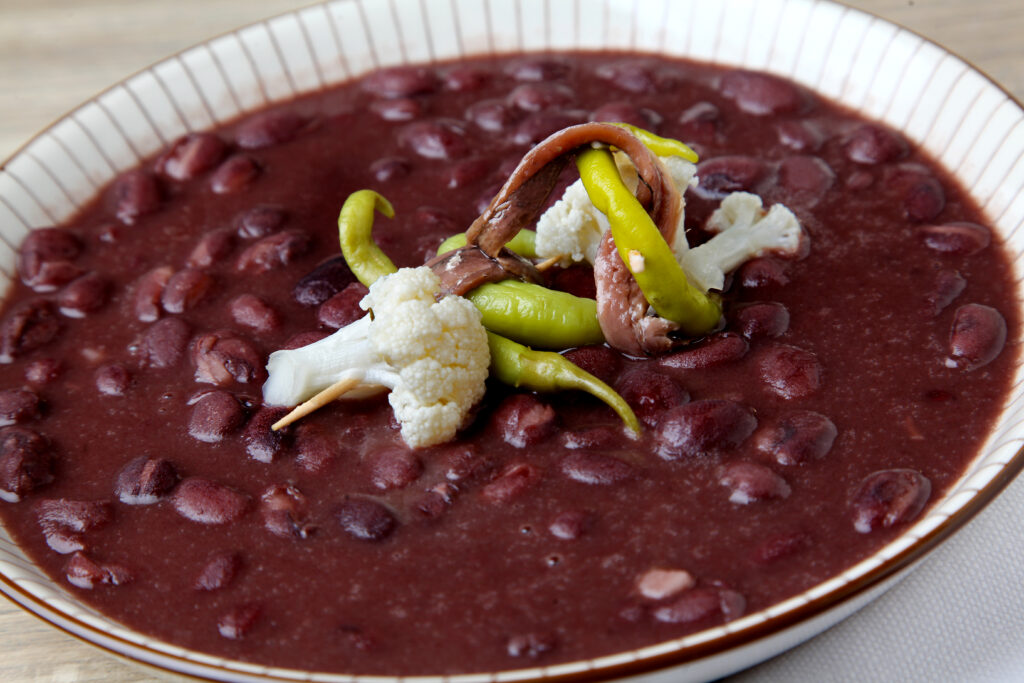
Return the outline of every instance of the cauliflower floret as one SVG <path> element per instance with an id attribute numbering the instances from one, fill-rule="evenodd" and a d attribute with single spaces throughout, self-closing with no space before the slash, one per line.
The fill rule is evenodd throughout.
<path id="1" fill-rule="evenodd" d="M 345 396 L 363 396 L 390 388 L 389 401 L 399 422 L 403 439 L 412 447 L 426 447 L 452 439 L 473 405 L 483 397 L 490 359 L 487 339 L 480 312 L 465 298 L 449 295 L 435 303 L 435 295 L 440 292 L 440 280 L 428 267 L 402 269 L 374 283 L 360 305 L 371 313 L 324 339 L 300 349 L 279 351 L 271 354 L 268 364 L 269 377 L 263 389 L 265 403 L 273 405 L 296 405 L 341 380 L 350 379 L 359 382 Z"/>

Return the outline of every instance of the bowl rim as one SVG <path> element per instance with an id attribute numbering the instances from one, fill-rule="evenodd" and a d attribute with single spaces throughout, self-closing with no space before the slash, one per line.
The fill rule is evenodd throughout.
<path id="1" fill-rule="evenodd" d="M 599 657 L 546 667 L 510 669 L 500 671 L 446 675 L 388 676 L 325 674 L 360 681 L 458 681 L 495 680 L 505 674 L 537 672 L 530 680 L 552 683 L 576 683 L 663 672 L 670 667 L 693 662 L 775 635 L 856 598 L 913 565 L 973 518 L 1005 489 L 1024 469 L 1024 448 L 1022 444 L 983 487 L 975 490 L 968 500 L 931 529 L 920 535 L 909 545 L 862 574 L 800 605 L 713 638 L 677 647 L 671 651 L 605 665 L 599 664 L 603 660 L 646 649 L 650 646 Z M 254 666 L 242 660 L 221 660 L 217 663 L 205 662 L 130 640 L 62 611 L 30 592 L 0 571 L 0 594 L 30 614 L 78 640 L 100 649 L 117 658 L 193 680 L 232 680 L 221 676 L 211 677 L 196 672 L 247 675 L 269 681 L 293 681 L 298 679 L 285 674 L 319 673 L 260 666 L 260 672 L 248 672 L 229 665 Z M 0 174 L 14 160 L 25 155 L 32 145 L 75 113 L 118 89 L 134 78 L 152 72 L 161 65 L 177 60 L 190 51 L 254 27 L 263 27 L 270 32 L 270 23 L 281 18 L 296 17 L 308 10 L 340 4 L 362 5 L 376 0 L 323 0 L 318 3 L 303 6 L 214 35 L 134 71 L 52 121 L 14 150 L 0 165 Z M 959 60 L 1020 110 L 1024 111 L 1024 102 L 975 64 L 919 32 L 872 12 L 851 6 L 843 0 L 780 0 L 786 4 L 833 5 L 870 18 L 872 22 L 895 28 Z M 489 53 L 467 51 L 461 57 L 488 54 L 546 53 L 560 50 L 550 47 L 540 50 L 493 50 Z M 916 523 L 857 564 L 870 560 L 894 545 L 915 527 Z M 249 115 L 262 107 L 284 101 L 288 97 L 270 99 L 263 105 L 241 109 L 237 116 Z M 546 670 L 571 667 L 582 663 L 598 665 L 584 669 L 550 673 Z M 797 595 L 803 595 L 841 576 L 848 568 Z M 575 46 L 564 49 L 576 52 L 603 51 Z M 348 74 L 348 80 L 358 80 L 366 70 Z M 930 510 L 949 500 L 948 496 L 929 504 Z M 182 663 L 182 668 L 171 668 L 162 659 Z M 172 645 L 175 650 L 203 655 L 203 653 Z M 777 603 L 754 614 L 769 612 L 781 603 Z M 699 61 L 715 63 L 705 59 L 687 57 Z M 651 645 L 664 645 L 678 638 Z M 878 118 L 862 112 L 865 118 Z M 933 160 L 948 170 L 939 159 Z M 1018 357 L 1018 369 L 1024 359 Z M 959 479 L 949 486 L 955 488 Z"/>

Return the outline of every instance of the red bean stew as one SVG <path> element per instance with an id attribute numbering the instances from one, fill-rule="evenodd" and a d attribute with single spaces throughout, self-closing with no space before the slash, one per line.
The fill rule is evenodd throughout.
<path id="1" fill-rule="evenodd" d="M 678 637 L 767 607 L 833 576 L 897 536 L 963 472 L 1002 408 L 1016 361 L 1020 321 L 1009 260 L 962 187 L 899 135 L 775 77 L 618 53 L 490 58 L 390 70 L 270 109 L 214 131 L 186 135 L 153 160 L 119 177 L 71 223 L 35 231 L 25 240 L 0 323 L 0 519 L 30 556 L 72 594 L 127 625 L 172 643 L 230 658 L 301 669 L 377 674 L 435 674 L 508 669 L 594 657 Z M 309 343 L 363 315 L 357 304 L 365 293 L 337 253 L 337 212 L 348 193 L 370 187 L 393 201 L 397 215 L 376 225 L 375 239 L 399 266 L 422 265 L 444 238 L 468 228 L 528 148 L 559 128 L 589 120 L 625 121 L 689 143 L 700 153 L 699 186 L 687 192 L 686 221 L 691 245 L 707 239 L 703 223 L 727 193 L 742 190 L 791 208 L 811 240 L 805 259 L 755 258 L 729 277 L 724 294 L 725 328 L 664 356 L 633 359 L 601 345 L 567 350 L 565 356 L 618 389 L 646 427 L 640 442 L 630 441 L 607 406 L 580 392 L 536 395 L 493 384 L 456 441 L 422 450 L 405 447 L 385 398 L 338 402 L 277 433 L 268 427 L 286 411 L 261 405 L 268 353 Z M 589 266 L 549 270 L 551 287 L 593 297 Z"/>

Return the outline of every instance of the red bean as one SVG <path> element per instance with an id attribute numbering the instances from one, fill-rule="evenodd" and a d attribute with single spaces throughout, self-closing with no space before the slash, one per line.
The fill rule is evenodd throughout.
<path id="1" fill-rule="evenodd" d="M 490 465 L 488 461 L 480 456 L 472 446 L 466 445 L 460 445 L 453 447 L 447 448 L 439 458 L 440 468 L 447 481 L 458 483 L 475 477 L 489 471 Z"/>
<path id="2" fill-rule="evenodd" d="M 491 74 L 487 71 L 473 67 L 457 66 L 448 71 L 444 76 L 444 87 L 449 90 L 457 92 L 473 92 L 482 88 L 491 81 Z"/>
<path id="3" fill-rule="evenodd" d="M 127 225 L 133 225 L 142 217 L 152 213 L 159 209 L 162 199 L 159 185 L 155 177 L 147 171 L 136 169 L 123 174 L 114 181 L 108 192 L 108 200 L 117 219 Z"/>
<path id="4" fill-rule="evenodd" d="M 557 645 L 557 639 L 553 634 L 529 633 L 515 635 L 509 638 L 506 645 L 507 654 L 511 657 L 516 658 L 536 659 L 556 649 Z"/>
<path id="5" fill-rule="evenodd" d="M 663 67 L 651 61 L 640 59 L 625 59 L 620 61 L 602 64 L 596 68 L 595 72 L 597 76 L 628 92 L 639 94 L 650 94 L 662 92 L 672 89 L 679 85 L 681 79 L 676 72 L 669 68 Z"/>
<path id="6" fill-rule="evenodd" d="M 419 100 L 411 98 L 395 98 L 397 99 L 379 100 L 375 101 L 370 104 L 370 109 L 382 119 L 386 121 L 411 121 L 420 117 L 423 112 L 423 106 Z"/>
<path id="7" fill-rule="evenodd" d="M 778 533 L 770 536 L 754 547 L 749 556 L 754 563 L 762 565 L 769 565 L 794 555 L 810 546 L 810 539 L 808 535 L 801 531 Z"/>
<path id="8" fill-rule="evenodd" d="M 188 345 L 190 334 L 189 326 L 179 318 L 166 318 L 150 325 L 143 333 L 139 348 L 144 365 L 156 368 L 170 368 L 176 366 L 183 356 Z"/>
<path id="9" fill-rule="evenodd" d="M 258 623 L 263 612 L 262 606 L 255 603 L 248 603 L 234 608 L 222 615 L 217 622 L 218 633 L 223 637 L 230 640 L 237 640 L 245 638 Z"/>
<path id="10" fill-rule="evenodd" d="M 660 420 L 654 435 L 656 452 L 665 460 L 674 460 L 684 457 L 699 457 L 735 449 L 752 434 L 758 421 L 749 410 L 740 404 L 726 400 L 710 399 L 697 401 L 669 409 Z"/>
<path id="11" fill-rule="evenodd" d="M 724 96 L 735 101 L 741 111 L 757 116 L 764 116 L 799 112 L 807 106 L 807 98 L 796 85 L 777 77 L 762 73 L 737 70 L 728 72 L 721 78 L 721 91 Z"/>
<path id="12" fill-rule="evenodd" d="M 188 426 L 188 433 L 196 440 L 207 443 L 217 443 L 223 440 L 226 436 L 239 429 L 245 421 L 246 416 L 242 407 L 233 395 L 226 391 L 214 390 L 204 394 L 194 402 Z"/>
<path id="13" fill-rule="evenodd" d="M 577 539 L 589 531 L 594 522 L 593 515 L 582 511 L 571 510 L 560 513 L 553 518 L 548 527 L 548 531 L 557 538 L 564 540 L 573 540 Z"/>
<path id="14" fill-rule="evenodd" d="M 967 281 L 956 270 L 948 269 L 941 269 L 935 273 L 932 287 L 925 294 L 925 300 L 932 314 L 936 316 L 940 313 L 960 295 L 966 287 Z"/>
<path id="15" fill-rule="evenodd" d="M 287 408 L 269 407 L 263 407 L 257 411 L 247 424 L 242 437 L 245 448 L 249 457 L 260 462 L 269 463 L 274 461 L 284 450 L 287 446 L 291 433 L 287 428 L 275 431 L 271 429 L 272 425 L 289 412 Z"/>
<path id="16" fill-rule="evenodd" d="M 73 281 L 64 288 L 57 297 L 57 304 L 61 313 L 68 317 L 75 318 L 83 318 L 88 314 L 100 310 L 107 302 L 110 289 L 110 285 L 107 280 L 98 274 L 94 272 L 82 276 Z"/>
<path id="17" fill-rule="evenodd" d="M 469 145 L 465 138 L 465 130 L 462 122 L 451 119 L 440 119 L 438 120 L 417 122 L 407 125 L 400 131 L 399 136 L 400 143 L 422 157 L 429 159 L 446 160 L 452 160 L 464 157 L 469 151 Z"/>
<path id="18" fill-rule="evenodd" d="M 269 332 L 277 329 L 281 323 L 281 316 L 260 298 L 251 294 L 240 294 L 229 303 L 229 310 L 233 320 L 238 324 L 262 332 Z"/>
<path id="19" fill-rule="evenodd" d="M 169 266 L 162 266 L 148 272 L 136 281 L 133 287 L 133 310 L 137 319 L 143 322 L 152 322 L 158 319 L 161 313 L 161 301 L 164 289 L 167 283 L 174 274 L 174 270 Z"/>
<path id="20" fill-rule="evenodd" d="M 389 509 L 379 502 L 370 499 L 350 497 L 341 503 L 335 511 L 335 515 L 342 529 L 354 538 L 366 541 L 381 541 L 393 533 L 397 526 L 397 521 Z"/>
<path id="21" fill-rule="evenodd" d="M 81 589 L 90 590 L 100 585 L 120 586 L 129 583 L 133 580 L 132 573 L 126 568 L 118 564 L 108 563 L 101 564 L 93 560 L 82 552 L 75 552 L 65 567 L 65 576 L 69 583 Z"/>
<path id="22" fill-rule="evenodd" d="M 224 589 L 232 583 L 242 567 L 242 559 L 239 554 L 231 551 L 221 551 L 213 553 L 196 578 L 192 589 L 199 591 L 214 591 Z"/>
<path id="23" fill-rule="evenodd" d="M 789 328 L 790 316 L 788 310 L 783 304 L 774 302 L 756 302 L 744 305 L 734 310 L 733 315 L 733 323 L 740 333 L 748 339 L 776 338 L 784 334 Z"/>
<path id="24" fill-rule="evenodd" d="M 316 532 L 317 527 L 309 521 L 309 507 L 307 499 L 294 485 L 273 485 L 260 496 L 260 510 L 266 529 L 275 535 L 286 538 L 307 538 Z"/>
<path id="25" fill-rule="evenodd" d="M 816 392 L 822 385 L 822 368 L 815 354 L 795 346 L 777 344 L 766 347 L 759 355 L 758 364 L 761 379 L 772 392 L 785 399 L 803 398 Z"/>
<path id="26" fill-rule="evenodd" d="M 698 195 L 707 199 L 720 199 L 733 192 L 740 191 L 752 191 L 765 174 L 765 168 L 760 161 L 752 157 L 736 155 L 718 157 L 699 162 L 698 169 L 699 184 L 695 190 Z"/>
<path id="27" fill-rule="evenodd" d="M 54 460 L 51 448 L 47 440 L 34 431 L 20 426 L 0 427 L 0 499 L 15 503 L 22 497 L 52 482 L 53 478 Z"/>
<path id="28" fill-rule="evenodd" d="M 222 331 L 201 335 L 191 342 L 191 357 L 195 370 L 195 381 L 223 386 L 236 382 L 244 384 L 261 382 L 264 376 L 264 359 L 249 343 L 229 332 Z"/>
<path id="29" fill-rule="evenodd" d="M 544 81 L 561 79 L 568 75 L 571 70 L 571 66 L 565 59 L 547 56 L 532 56 L 519 59 L 508 65 L 504 72 L 519 81 Z"/>
<path id="30" fill-rule="evenodd" d="M 529 394 L 515 394 L 505 399 L 496 410 L 492 419 L 505 442 L 517 448 L 522 448 L 540 443 L 552 435 L 556 426 L 557 416 L 551 407 Z"/>
<path id="31" fill-rule="evenodd" d="M 487 176 L 493 168 L 493 163 L 487 158 L 471 158 L 452 164 L 444 173 L 444 185 L 449 189 L 456 189 L 470 185 L 479 181 Z"/>
<path id="32" fill-rule="evenodd" d="M 210 177 L 210 187 L 215 194 L 228 194 L 238 192 L 250 184 L 259 174 L 261 170 L 259 164 L 250 156 L 246 154 L 234 154 L 220 164 Z"/>
<path id="33" fill-rule="evenodd" d="M 769 257 L 761 257 L 752 259 L 744 264 L 738 272 L 737 279 L 742 287 L 749 289 L 774 288 L 785 286 L 790 281 L 785 272 L 785 267 L 776 259 Z"/>
<path id="34" fill-rule="evenodd" d="M 941 212 L 945 206 L 945 192 L 940 182 L 933 177 L 920 175 L 911 179 L 898 181 L 898 184 L 904 188 L 903 205 L 905 214 L 910 220 L 919 222 L 930 221 L 936 218 Z"/>
<path id="35" fill-rule="evenodd" d="M 650 426 L 655 426 L 666 412 L 689 401 L 689 393 L 669 376 L 653 370 L 638 369 L 620 379 L 616 386 L 618 392 L 633 409 L 638 419 Z"/>
<path id="36" fill-rule="evenodd" d="M 940 225 L 931 225 L 920 228 L 920 233 L 926 245 L 933 250 L 951 255 L 964 256 L 975 254 L 988 246 L 991 240 L 991 233 L 987 227 L 972 222 L 952 222 Z"/>
<path id="37" fill-rule="evenodd" d="M 163 309 L 170 313 L 180 314 L 193 309 L 202 302 L 214 285 L 213 277 L 200 270 L 192 268 L 186 268 L 172 275 L 163 290 L 161 297 Z"/>
<path id="38" fill-rule="evenodd" d="M 0 427 L 32 421 L 41 417 L 42 405 L 40 398 L 36 393 L 26 389 L 6 389 L 0 391 Z"/>
<path id="39" fill-rule="evenodd" d="M 768 426 L 757 435 L 756 444 L 758 449 L 771 456 L 781 465 L 797 465 L 824 457 L 831 449 L 838 433 L 834 423 L 827 417 L 814 411 L 797 411 L 785 415 L 773 425 Z"/>
<path id="40" fill-rule="evenodd" d="M 800 152 L 815 152 L 824 144 L 825 136 L 817 126 L 807 121 L 789 120 L 780 122 L 776 126 L 779 142 L 792 150 Z"/>
<path id="41" fill-rule="evenodd" d="M 529 83 L 515 87 L 508 96 L 509 102 L 520 109 L 530 112 L 536 112 L 564 106 L 574 102 L 576 96 L 573 90 L 569 86 L 559 83 Z"/>
<path id="42" fill-rule="evenodd" d="M 80 275 L 83 271 L 73 263 L 81 251 L 81 246 L 77 237 L 63 228 L 42 228 L 29 232 L 20 248 L 17 267 L 20 277 L 25 284 L 34 290 L 41 293 L 54 291 Z"/>
<path id="43" fill-rule="evenodd" d="M 780 186 L 798 196 L 806 196 L 819 197 L 832 187 L 835 181 L 835 173 L 823 159 L 813 156 L 795 156 L 784 159 L 779 166 L 778 173 Z"/>
<path id="44" fill-rule="evenodd" d="M 734 503 L 743 505 L 766 500 L 785 498 L 790 495 L 791 489 L 786 481 L 767 467 L 759 464 L 748 462 L 734 462 L 726 465 L 721 469 L 719 476 L 719 484 L 727 488 L 730 492 L 729 500 Z"/>
<path id="45" fill-rule="evenodd" d="M 725 332 L 712 335 L 693 347 L 678 351 L 662 357 L 658 363 L 663 367 L 673 369 L 703 369 L 720 366 L 737 361 L 747 354 L 749 345 L 743 337 L 731 332 Z"/>
<path id="46" fill-rule="evenodd" d="M 589 373 L 610 384 L 620 373 L 623 363 L 623 358 L 619 353 L 609 347 L 602 344 L 575 348 L 564 353 L 565 358 Z"/>
<path id="47" fill-rule="evenodd" d="M 57 526 L 43 526 L 42 531 L 43 537 L 48 547 L 55 552 L 63 555 L 72 554 L 77 552 L 86 550 L 86 543 L 82 535 L 74 532 L 66 528 Z"/>
<path id="48" fill-rule="evenodd" d="M 582 298 L 596 298 L 596 285 L 592 266 L 581 264 L 575 264 L 566 268 L 553 269 L 554 273 L 549 286 L 557 290 L 566 292 Z"/>
<path id="49" fill-rule="evenodd" d="M 220 228 L 205 234 L 196 245 L 186 260 L 185 265 L 190 268 L 208 268 L 221 262 L 229 256 L 235 245 L 236 236 L 233 231 L 227 228 Z"/>
<path id="50" fill-rule="evenodd" d="M 566 111 L 547 111 L 531 114 L 517 126 L 511 137 L 515 144 L 523 146 L 534 146 L 552 134 L 567 127 L 588 121 L 588 116 L 586 112 L 578 110 L 568 110 Z"/>
<path id="51" fill-rule="evenodd" d="M 71 532 L 82 533 L 99 529 L 107 525 L 113 520 L 114 514 L 112 504 L 107 501 L 91 501 L 71 500 L 63 499 L 44 499 L 37 502 L 35 506 L 35 512 L 40 525 L 44 528 L 61 527 Z"/>
<path id="52" fill-rule="evenodd" d="M 562 445 L 568 449 L 575 449 L 596 450 L 617 448 L 621 442 L 621 429 L 609 427 L 594 427 L 576 431 L 567 431 L 562 433 Z"/>
<path id="53" fill-rule="evenodd" d="M 284 209 L 277 207 L 264 205 L 254 207 L 236 216 L 237 234 L 244 239 L 256 239 L 266 237 L 277 231 L 286 223 L 288 216 Z"/>
<path id="54" fill-rule="evenodd" d="M 881 528 L 889 528 L 912 520 L 918 516 L 923 509 L 931 494 L 931 482 L 919 472 L 909 469 L 891 469 L 876 472 L 865 478 L 853 495 L 850 503 L 854 528 L 860 533 L 869 533 Z"/>
<path id="55" fill-rule="evenodd" d="M 487 132 L 497 133 L 505 130 L 522 120 L 522 112 L 504 100 L 493 99 L 479 101 L 473 104 L 466 110 L 465 118 Z"/>
<path id="56" fill-rule="evenodd" d="M 404 66 L 397 66 L 376 71 L 365 77 L 360 86 L 367 92 L 380 97 L 393 98 L 431 93 L 439 86 L 438 79 L 432 69 L 426 67 Z"/>
<path id="57" fill-rule="evenodd" d="M 170 148 L 157 159 L 155 166 L 157 172 L 173 180 L 182 181 L 190 180 L 211 169 L 219 163 L 227 151 L 227 146 L 216 134 L 204 132 L 185 135 L 174 142 Z"/>
<path id="58" fill-rule="evenodd" d="M 660 622 L 674 624 L 687 624 L 700 622 L 722 614 L 721 598 L 718 591 L 711 588 L 694 588 L 683 593 L 681 597 L 666 605 L 660 606 L 653 611 L 654 618 Z"/>
<path id="59" fill-rule="evenodd" d="M 339 450 L 333 441 L 312 424 L 300 424 L 295 434 L 294 440 L 295 462 L 301 469 L 314 474 L 325 472 L 339 455 Z"/>
<path id="60" fill-rule="evenodd" d="M 233 522 L 240 518 L 249 508 L 250 500 L 247 495 L 223 484 L 199 477 L 189 477 L 180 482 L 171 497 L 171 502 L 175 510 L 183 517 L 194 522 L 207 525 L 221 525 Z"/>
<path id="61" fill-rule="evenodd" d="M 423 471 L 423 465 L 417 456 L 411 451 L 406 448 L 397 446 L 380 449 L 369 455 L 368 461 L 371 481 L 378 488 L 385 491 L 405 488 L 418 479 Z"/>
<path id="62" fill-rule="evenodd" d="M 980 304 L 973 303 L 961 306 L 955 311 L 949 343 L 950 357 L 946 365 L 967 370 L 974 370 L 990 363 L 1000 354 L 1005 345 L 1007 334 L 1007 326 L 1004 318 L 996 309 Z"/>
<path id="63" fill-rule="evenodd" d="M 365 311 L 358 305 L 368 293 L 368 288 L 357 282 L 353 282 L 322 304 L 317 313 L 317 319 L 320 325 L 332 329 L 339 329 L 367 315 Z"/>
<path id="64" fill-rule="evenodd" d="M 56 337 L 61 327 L 58 316 L 52 304 L 44 299 L 33 299 L 17 304 L 0 324 L 0 363 L 10 363 L 13 359 L 45 346 Z"/>
<path id="65" fill-rule="evenodd" d="M 308 119 L 294 112 L 277 110 L 257 114 L 246 118 L 238 127 L 235 134 L 236 144 L 243 149 L 260 149 L 288 142 L 309 127 L 310 123 Z"/>
<path id="66" fill-rule="evenodd" d="M 596 109 L 589 117 L 591 121 L 608 122 L 622 122 L 655 132 L 663 119 L 661 115 L 649 108 L 637 106 L 627 101 L 607 102 Z"/>
<path id="67" fill-rule="evenodd" d="M 536 466 L 523 462 L 513 462 L 481 489 L 480 495 L 487 502 L 498 504 L 507 504 L 520 497 L 540 481 L 542 473 Z"/>
<path id="68" fill-rule="evenodd" d="M 372 163 L 369 168 L 370 174 L 379 182 L 386 182 L 403 179 L 408 176 L 412 169 L 412 167 L 408 160 L 402 157 L 384 157 Z"/>
<path id="69" fill-rule="evenodd" d="M 896 134 L 885 128 L 872 124 L 863 124 L 851 132 L 844 141 L 843 146 L 846 156 L 851 160 L 859 164 L 872 165 L 885 163 L 897 160 L 903 157 L 908 153 L 909 149 L 905 141 Z"/>
<path id="70" fill-rule="evenodd" d="M 683 140 L 688 141 L 709 142 L 713 141 L 721 122 L 721 115 L 719 109 L 714 104 L 704 101 L 692 105 L 682 112 L 679 118 L 680 130 L 678 137 Z"/>
<path id="71" fill-rule="evenodd" d="M 141 456 L 129 462 L 117 475 L 114 492 L 120 502 L 129 505 L 147 505 L 155 503 L 171 492 L 178 483 L 179 476 L 173 464 L 164 459 Z"/>
<path id="72" fill-rule="evenodd" d="M 107 364 L 98 368 L 94 374 L 94 379 L 98 392 L 103 395 L 119 397 L 125 395 L 131 385 L 132 379 L 130 371 L 124 366 L 120 364 Z"/>
<path id="73" fill-rule="evenodd" d="M 568 478 L 580 483 L 596 485 L 609 485 L 622 482 L 630 478 L 634 473 L 634 467 L 623 460 L 610 455 L 586 451 L 581 451 L 569 455 L 563 458 L 560 463 L 561 473 Z"/>
<path id="74" fill-rule="evenodd" d="M 323 303 L 353 282 L 355 279 L 343 256 L 337 256 L 322 262 L 312 271 L 300 279 L 293 289 L 292 293 L 295 300 L 303 306 L 317 306 Z"/>
<path id="75" fill-rule="evenodd" d="M 295 230 L 286 230 L 263 238 L 243 251 L 236 263 L 236 269 L 251 274 L 260 274 L 287 266 L 310 250 L 311 244 L 309 237 L 303 232 Z"/>

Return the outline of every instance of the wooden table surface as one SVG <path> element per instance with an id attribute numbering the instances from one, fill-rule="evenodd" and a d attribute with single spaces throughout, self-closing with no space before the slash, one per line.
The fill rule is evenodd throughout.
<path id="1" fill-rule="evenodd" d="M 148 0 L 0 0 L 0 159 L 5 159 L 31 136 L 87 98 L 137 70 L 204 39 L 260 19 L 307 4 L 278 0 Z M 1024 7 L 1020 0 L 858 0 L 847 3 L 885 17 L 941 43 L 991 76 L 1019 99 L 1024 99 Z M 67 636 L 0 598 L 0 681 L 7 683 L 45 682 L 62 683 L 97 682 L 110 683 L 141 683 L 154 677 Z"/>

